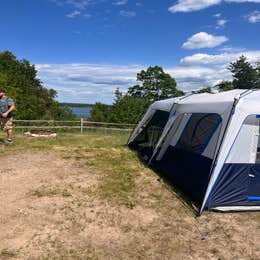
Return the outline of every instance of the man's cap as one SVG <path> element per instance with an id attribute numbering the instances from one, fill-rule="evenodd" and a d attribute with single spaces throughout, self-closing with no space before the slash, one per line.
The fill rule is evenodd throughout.
<path id="1" fill-rule="evenodd" d="M 2 89 L 0 89 L 0 93 L 6 93 L 6 90 Z"/>

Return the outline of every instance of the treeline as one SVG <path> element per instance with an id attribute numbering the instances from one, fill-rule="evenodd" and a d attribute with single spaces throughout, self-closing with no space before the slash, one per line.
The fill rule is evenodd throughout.
<path id="1" fill-rule="evenodd" d="M 0 88 L 6 89 L 9 96 L 14 99 L 16 106 L 15 115 L 16 119 L 56 119 L 54 120 L 74 119 L 75 117 L 69 107 L 73 105 L 85 107 L 89 104 L 81 104 L 67 103 L 59 104 L 55 99 L 57 95 L 56 91 L 52 89 L 47 89 L 37 77 L 37 71 L 34 66 L 27 60 L 19 60 L 10 52 L 0 52 Z M 137 75 L 137 80 L 138 84 L 129 88 L 126 93 L 122 93 L 119 88 L 115 92 L 114 103 L 110 106 L 98 102 L 92 106 L 90 120 L 103 122 L 126 123 L 136 123 L 140 120 L 150 104 L 155 101 L 184 95 L 185 93 L 177 88 L 176 80 L 168 74 L 164 72 L 160 66 L 155 66 L 141 71 Z M 223 81 L 213 87 L 221 91 L 225 91 L 233 89 L 260 89 L 260 62 L 254 65 L 249 62 L 245 56 L 241 56 L 238 60 L 230 64 L 228 68 L 232 74 L 233 78 L 231 81 Z M 195 93 L 213 92 L 209 86 L 200 90 Z"/>
<path id="2" fill-rule="evenodd" d="M 67 107 L 65 106 L 70 107 L 78 107 L 83 108 L 88 107 L 90 108 L 94 106 L 93 104 L 89 104 L 77 103 L 73 103 L 61 102 L 60 105 L 63 106 Z"/>
<path id="3" fill-rule="evenodd" d="M 74 116 L 69 108 L 61 105 L 55 100 L 57 93 L 55 90 L 45 88 L 37 77 L 37 71 L 34 65 L 31 65 L 29 61 L 24 59 L 19 61 L 11 52 L 7 51 L 5 52 L 0 52 L 0 88 L 7 90 L 7 95 L 14 99 L 16 107 L 15 116 L 16 119 L 72 119 Z"/>
<path id="4" fill-rule="evenodd" d="M 155 101 L 173 97 L 185 95 L 183 91 L 177 89 L 177 85 L 175 80 L 169 74 L 165 73 L 161 67 L 157 66 L 153 67 L 149 67 L 147 70 L 143 70 L 137 74 L 137 82 L 140 83 L 129 88 L 126 94 L 123 94 L 118 88 L 115 92 L 115 96 L 114 101 L 112 106 L 108 106 L 99 102 L 94 105 L 91 112 L 91 120 L 96 121 L 110 122 L 119 123 L 134 123 L 138 122 L 147 109 L 149 105 Z"/>
<path id="5" fill-rule="evenodd" d="M 115 92 L 115 98 L 112 107 L 101 103 L 97 103 L 93 106 L 91 114 L 91 120 L 96 121 L 123 123 L 136 123 L 140 120 L 150 104 L 155 101 L 185 95 L 183 91 L 177 89 L 177 85 L 175 80 L 169 74 L 165 73 L 161 67 L 156 66 L 154 67 L 149 67 L 146 71 L 144 70 L 137 74 L 137 80 L 140 84 L 129 88 L 127 92 L 124 95 L 118 88 Z M 260 62 L 255 65 L 250 64 L 245 56 L 241 56 L 238 60 L 230 64 L 228 68 L 232 74 L 234 80 L 230 81 L 222 81 L 214 87 L 220 91 L 225 91 L 235 89 L 260 89 Z M 205 93 L 203 92 L 213 93 L 212 88 L 208 87 L 193 92 L 196 93 Z"/>
<path id="6" fill-rule="evenodd" d="M 260 89 L 260 62 L 258 62 L 254 65 L 250 64 L 250 63 L 245 56 L 241 56 L 238 60 L 230 64 L 228 68 L 232 74 L 234 80 L 230 81 L 225 81 L 225 80 L 216 85 L 215 87 L 218 87 L 220 91 L 225 91 L 235 89 Z"/>

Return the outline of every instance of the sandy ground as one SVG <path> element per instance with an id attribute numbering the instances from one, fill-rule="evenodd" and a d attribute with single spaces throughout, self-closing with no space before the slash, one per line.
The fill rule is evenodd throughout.
<path id="1" fill-rule="evenodd" d="M 19 153 L 1 156 L 0 181 L 0 259 L 14 258 L 19 259 L 260 259 L 260 232 L 259 213 L 214 213 L 210 214 L 209 235 L 205 241 L 201 240 L 205 225 L 206 215 L 196 220 L 194 214 L 162 181 L 158 181 L 158 176 L 148 169 L 139 175 L 136 180 L 137 187 L 134 196 L 135 200 L 139 202 L 133 209 L 97 198 L 90 190 L 94 190 L 101 180 L 98 174 L 86 168 L 83 163 L 56 153 L 39 151 Z"/>

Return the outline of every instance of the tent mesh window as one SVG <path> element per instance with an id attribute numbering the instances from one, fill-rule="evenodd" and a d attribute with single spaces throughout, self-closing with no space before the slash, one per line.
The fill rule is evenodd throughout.
<path id="1" fill-rule="evenodd" d="M 142 152 L 140 153 L 149 157 L 152 155 L 153 149 L 156 144 L 158 141 L 167 122 L 169 117 L 169 112 L 161 111 L 162 110 L 157 110 L 154 114 L 150 121 L 145 125 L 144 125 L 142 130 L 141 132 L 129 146 L 135 150 Z"/>
<path id="2" fill-rule="evenodd" d="M 192 114 L 177 144 L 176 143 L 176 148 L 180 149 L 197 154 L 202 154 L 210 140 L 213 135 L 219 126 L 221 122 L 221 118 L 219 114 L 215 114 L 195 113 L 197 114 Z"/>

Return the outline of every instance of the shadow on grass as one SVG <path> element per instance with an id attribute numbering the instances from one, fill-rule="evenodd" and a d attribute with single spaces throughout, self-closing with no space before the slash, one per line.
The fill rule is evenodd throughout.
<path id="1" fill-rule="evenodd" d="M 146 158 L 145 158 L 139 153 L 133 149 L 132 149 L 126 145 L 124 146 L 127 147 L 132 151 L 135 152 L 140 161 L 143 165 L 144 166 L 150 169 L 155 173 L 156 173 L 159 178 L 158 181 L 160 181 L 162 180 L 165 185 L 170 189 L 179 200 L 182 204 L 182 205 L 193 213 L 195 217 L 197 217 L 199 213 L 199 205 L 192 201 L 191 198 L 184 194 L 176 185 L 172 179 L 161 172 L 159 168 L 154 165 L 155 164 L 148 165 Z"/>
<path id="2" fill-rule="evenodd" d="M 161 172 L 160 171 L 156 166 L 152 165 L 148 166 L 146 163 L 146 167 L 148 167 L 154 171 L 163 182 L 169 187 L 174 194 L 180 201 L 184 207 L 189 209 L 194 215 L 194 216 L 198 216 L 199 210 L 199 205 L 192 201 L 191 198 L 184 194 L 176 185 L 173 180 L 172 180 L 167 176 Z"/>
<path id="3" fill-rule="evenodd" d="M 0 138 L 0 145 L 5 145 L 12 144 L 6 140 L 7 139 Z"/>

